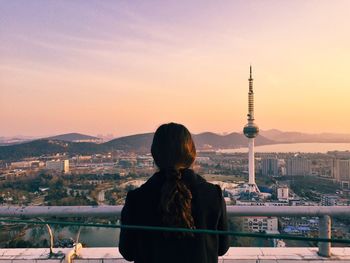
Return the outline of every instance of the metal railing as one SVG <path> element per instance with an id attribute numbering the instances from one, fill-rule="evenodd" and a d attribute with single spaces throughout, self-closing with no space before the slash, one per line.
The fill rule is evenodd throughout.
<path id="1" fill-rule="evenodd" d="M 331 239 L 331 216 L 350 216 L 350 207 L 344 206 L 271 206 L 227 206 L 227 212 L 228 216 L 285 216 L 290 217 L 315 216 L 320 218 L 319 225 L 319 238 Z M 30 206 L 24 207 L 4 206 L 0 206 L 0 217 L 30 218 L 67 217 L 119 217 L 123 206 Z M 318 247 L 319 248 L 318 255 L 325 257 L 331 257 L 331 246 L 330 242 L 319 242 Z"/>

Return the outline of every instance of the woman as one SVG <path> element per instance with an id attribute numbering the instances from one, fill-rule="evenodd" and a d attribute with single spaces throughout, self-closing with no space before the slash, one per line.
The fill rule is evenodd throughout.
<path id="1" fill-rule="evenodd" d="M 125 204 L 121 216 L 121 224 L 128 225 L 159 226 L 202 229 L 227 230 L 226 208 L 220 187 L 209 183 L 190 169 L 196 157 L 196 149 L 190 133 L 183 125 L 174 123 L 160 125 L 154 136 L 151 151 L 155 163 L 159 169 L 148 181 L 139 188 L 128 192 Z M 139 263 L 176 262 L 191 262 L 210 263 L 218 261 L 218 256 L 225 254 L 229 246 L 228 237 L 223 235 L 199 234 L 122 229 L 120 235 L 119 250 L 126 260 Z"/>

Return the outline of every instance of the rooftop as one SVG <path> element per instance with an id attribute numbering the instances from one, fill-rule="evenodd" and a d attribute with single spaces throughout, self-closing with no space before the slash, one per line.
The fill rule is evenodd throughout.
<path id="1" fill-rule="evenodd" d="M 350 263 L 350 248 L 332 248 L 332 258 L 321 257 L 317 253 L 317 248 L 273 248 L 231 247 L 225 255 L 219 258 L 219 263 L 227 262 L 238 263 L 252 263 L 261 262 L 271 263 L 276 262 L 280 263 L 307 262 L 325 262 L 335 262 Z M 0 249 L 0 263 L 68 263 L 72 262 L 81 263 L 116 263 L 129 262 L 124 260 L 116 247 L 105 247 L 103 248 L 82 248 L 78 249 L 77 254 L 74 254 L 74 249 L 68 248 L 54 249 L 55 253 L 62 252 L 56 257 L 48 258 L 48 249 L 42 248 L 4 249 Z"/>

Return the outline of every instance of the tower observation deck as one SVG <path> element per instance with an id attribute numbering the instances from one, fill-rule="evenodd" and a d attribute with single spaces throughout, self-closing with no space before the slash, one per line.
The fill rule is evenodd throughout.
<path id="1" fill-rule="evenodd" d="M 255 167 L 254 144 L 254 138 L 258 135 L 259 131 L 259 130 L 258 126 L 254 123 L 254 100 L 253 83 L 252 72 L 252 68 L 250 65 L 250 75 L 248 81 L 249 81 L 248 104 L 248 111 L 247 118 L 248 122 L 244 127 L 243 131 L 244 135 L 248 138 L 249 171 L 249 181 L 248 179 L 249 192 L 255 192 L 260 193 L 260 192 L 255 182 Z"/>

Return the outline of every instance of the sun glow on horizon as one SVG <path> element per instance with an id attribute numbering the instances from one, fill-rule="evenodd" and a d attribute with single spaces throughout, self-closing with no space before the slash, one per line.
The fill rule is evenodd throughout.
<path id="1" fill-rule="evenodd" d="M 220 133 L 225 132 L 241 131 L 246 122 L 249 63 L 253 64 L 256 122 L 262 130 L 274 128 L 290 131 L 350 133 L 350 123 L 345 120 L 350 111 L 350 80 L 348 72 L 350 67 L 350 36 L 347 32 L 350 25 L 350 1 L 233 1 L 216 2 L 208 1 L 195 1 L 181 3 L 177 1 L 131 2 L 77 1 L 30 1 L 17 0 L 2 2 L 0 12 L 0 117 L 2 121 L 0 136 L 23 135 L 48 135 L 71 132 L 79 132 L 93 135 L 111 133 L 117 136 L 153 131 L 162 123 L 173 121 L 183 123 L 194 133 L 209 131 Z"/>

